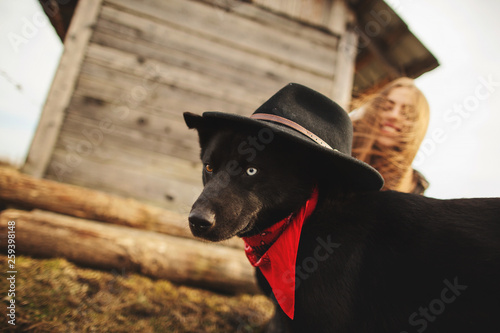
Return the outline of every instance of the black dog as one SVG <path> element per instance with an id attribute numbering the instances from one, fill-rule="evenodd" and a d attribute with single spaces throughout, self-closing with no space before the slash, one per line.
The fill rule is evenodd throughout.
<path id="1" fill-rule="evenodd" d="M 281 251 L 278 257 L 291 255 L 293 269 L 274 273 L 274 280 L 265 269 L 275 263 L 275 258 L 264 264 L 261 259 L 280 241 L 274 238 L 262 248 L 249 246 L 246 250 L 251 262 L 259 261 L 257 275 L 263 290 L 276 301 L 276 313 L 269 330 L 275 332 L 500 332 L 500 320 L 496 316 L 500 314 L 500 199 L 471 199 L 441 200 L 389 191 L 379 192 L 382 183 L 380 175 L 368 166 L 350 157 L 351 125 L 346 113 L 329 99 L 303 86 L 291 84 L 280 91 L 248 118 L 220 113 L 205 113 L 202 117 L 186 112 L 185 119 L 188 127 L 198 129 L 205 189 L 193 206 L 189 219 L 193 235 L 212 241 L 220 241 L 237 235 L 249 243 L 283 222 L 277 233 L 283 235 L 295 225 L 307 201 L 310 212 L 302 216 L 303 226 L 298 228 L 298 250 Z M 289 285 L 291 280 L 294 293 L 290 304 L 290 294 L 281 294 L 280 284 Z"/>

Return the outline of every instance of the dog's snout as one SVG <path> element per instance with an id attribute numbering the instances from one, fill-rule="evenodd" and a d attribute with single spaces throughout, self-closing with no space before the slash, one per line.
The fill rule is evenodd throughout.
<path id="1" fill-rule="evenodd" d="M 207 212 L 200 212 L 195 210 L 190 212 L 190 214 L 188 218 L 189 222 L 190 228 L 194 231 L 202 232 L 207 230 L 215 224 L 215 215 Z"/>

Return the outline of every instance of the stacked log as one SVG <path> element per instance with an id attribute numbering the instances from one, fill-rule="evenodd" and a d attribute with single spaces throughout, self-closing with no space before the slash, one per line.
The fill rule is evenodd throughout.
<path id="1" fill-rule="evenodd" d="M 258 289 L 255 282 L 254 271 L 246 258 L 239 242 L 233 239 L 231 247 L 194 240 L 185 225 L 187 220 L 178 214 L 129 199 L 125 199 L 105 193 L 27 176 L 11 169 L 0 168 L 0 200 L 36 209 L 30 211 L 15 209 L 6 209 L 0 213 L 0 236 L 3 240 L 7 237 L 8 221 L 15 221 L 16 253 L 40 257 L 62 257 L 81 265 L 105 269 L 114 269 L 140 273 L 155 278 L 162 278 L 179 283 L 232 293 L 256 293 Z"/>
<path id="2" fill-rule="evenodd" d="M 126 198 L 77 186 L 44 179 L 39 179 L 23 174 L 16 170 L 11 168 L 0 167 L 0 198 L 7 202 L 30 208 L 36 208 L 76 217 L 158 232 L 175 236 L 194 239 L 189 229 L 186 216 L 158 207 L 146 204 L 130 198 Z M 233 239 L 222 244 L 238 248 L 243 248 L 241 240 Z"/>

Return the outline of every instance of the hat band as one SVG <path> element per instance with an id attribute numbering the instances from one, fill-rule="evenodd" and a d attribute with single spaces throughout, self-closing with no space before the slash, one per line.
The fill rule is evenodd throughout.
<path id="1" fill-rule="evenodd" d="M 253 119 L 269 121 L 277 123 L 282 124 L 295 130 L 305 135 L 314 141 L 318 144 L 326 148 L 330 149 L 335 150 L 324 141 L 313 133 L 308 130 L 300 125 L 288 119 L 279 116 L 268 114 L 261 113 L 257 113 L 250 116 Z"/>

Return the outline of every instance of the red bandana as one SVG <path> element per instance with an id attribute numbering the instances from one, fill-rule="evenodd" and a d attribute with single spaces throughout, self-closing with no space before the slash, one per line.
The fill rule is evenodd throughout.
<path id="1" fill-rule="evenodd" d="M 310 199 L 306 203 L 297 213 L 293 213 L 288 217 L 257 235 L 249 237 L 243 237 L 245 244 L 245 252 L 252 266 L 259 268 L 267 280 L 272 289 L 276 299 L 284 312 L 293 320 L 294 315 L 295 295 L 295 270 L 296 260 L 300 236 L 304 221 L 311 215 L 315 208 L 318 198 L 318 190 L 315 188 Z"/>

